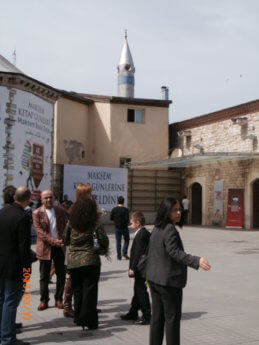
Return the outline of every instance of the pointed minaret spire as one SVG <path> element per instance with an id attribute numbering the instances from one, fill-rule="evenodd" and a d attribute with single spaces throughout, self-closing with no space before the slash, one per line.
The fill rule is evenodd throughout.
<path id="1" fill-rule="evenodd" d="M 13 55 L 13 65 L 16 66 L 16 51 L 14 48 Z"/>
<path id="2" fill-rule="evenodd" d="M 135 82 L 134 77 L 135 69 L 133 61 L 129 47 L 127 39 L 127 28 L 125 31 L 125 38 L 124 45 L 122 51 L 118 68 L 118 96 L 123 97 L 129 97 L 133 98 L 134 96 L 134 86 Z"/>

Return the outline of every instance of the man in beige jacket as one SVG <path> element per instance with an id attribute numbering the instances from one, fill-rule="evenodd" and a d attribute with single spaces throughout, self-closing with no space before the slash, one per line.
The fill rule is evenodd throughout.
<path id="1" fill-rule="evenodd" d="M 40 293 L 41 297 L 40 300 L 41 302 L 37 310 L 44 310 L 48 308 L 49 294 L 49 290 L 48 286 L 49 282 L 51 263 L 53 259 L 57 278 L 55 300 L 55 306 L 60 309 L 63 309 L 63 294 L 66 274 L 65 273 L 63 243 L 61 238 L 67 222 L 67 216 L 65 211 L 61 207 L 53 205 L 54 199 L 53 193 L 49 190 L 44 190 L 41 195 L 41 200 L 43 205 L 33 212 L 33 222 L 37 235 L 36 255 L 40 262 Z"/>

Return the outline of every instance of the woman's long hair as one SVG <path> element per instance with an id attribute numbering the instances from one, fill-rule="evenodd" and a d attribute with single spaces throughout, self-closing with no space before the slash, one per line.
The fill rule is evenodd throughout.
<path id="1" fill-rule="evenodd" d="M 76 194 L 76 202 L 72 205 L 69 218 L 71 219 L 69 221 L 72 228 L 76 229 L 81 232 L 85 232 L 95 227 L 98 219 L 97 206 L 96 201 L 92 197 L 90 192 L 86 193 L 86 188 L 83 186 L 88 186 L 81 184 L 77 187 Z M 79 193 L 78 191 L 79 188 Z"/>
<path id="2" fill-rule="evenodd" d="M 167 198 L 162 201 L 159 207 L 155 222 L 155 226 L 163 229 L 167 226 L 166 225 L 171 223 L 171 219 L 170 216 L 172 208 L 178 203 L 180 204 L 179 200 L 175 198 L 171 197 L 172 198 Z"/>
<path id="3" fill-rule="evenodd" d="M 77 187 L 75 197 L 75 202 L 80 199 L 85 199 L 91 197 L 91 195 L 92 189 L 90 184 L 86 183 L 87 184 L 79 183 Z"/>

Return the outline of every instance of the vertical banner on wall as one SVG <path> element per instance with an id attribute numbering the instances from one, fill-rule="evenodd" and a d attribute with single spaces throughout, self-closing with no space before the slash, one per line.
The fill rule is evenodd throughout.
<path id="1" fill-rule="evenodd" d="M 227 220 L 226 227 L 238 228 L 242 228 L 243 226 L 243 222 L 244 202 L 244 190 L 242 189 L 229 189 L 228 192 L 228 199 L 227 216 Z"/>
<path id="2" fill-rule="evenodd" d="M 52 149 L 53 121 L 54 109 L 53 104 L 42 99 L 28 92 L 12 88 L 0 86 L 0 168 L 0 190 L 9 185 L 19 186 L 20 185 L 25 185 L 32 191 L 32 198 L 36 198 L 40 195 L 40 191 L 51 187 L 52 157 Z"/>
<path id="3" fill-rule="evenodd" d="M 117 199 L 119 196 L 123 196 L 125 201 L 125 206 L 127 206 L 127 198 L 128 176 L 128 170 L 125 168 L 115 168 L 91 166 L 68 165 L 64 165 L 64 181 L 63 188 L 64 194 L 67 194 L 70 200 L 74 200 L 75 195 L 75 191 L 79 183 L 89 183 L 92 188 L 92 193 L 95 197 L 99 208 L 107 211 L 111 211 L 113 207 L 117 206 Z"/>
<path id="4" fill-rule="evenodd" d="M 213 210 L 213 214 L 212 223 L 215 225 L 222 225 L 223 217 L 223 180 L 216 180 L 218 181 L 214 181 L 214 197 Z"/>

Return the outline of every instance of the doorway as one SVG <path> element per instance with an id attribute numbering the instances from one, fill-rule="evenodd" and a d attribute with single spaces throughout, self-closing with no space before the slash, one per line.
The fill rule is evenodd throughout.
<path id="1" fill-rule="evenodd" d="M 253 184 L 253 228 L 259 228 L 259 179 L 256 179 L 254 183 Z"/>
<path id="2" fill-rule="evenodd" d="M 197 225 L 201 225 L 202 223 L 202 186 L 198 183 L 197 182 L 192 185 L 192 224 Z"/>

